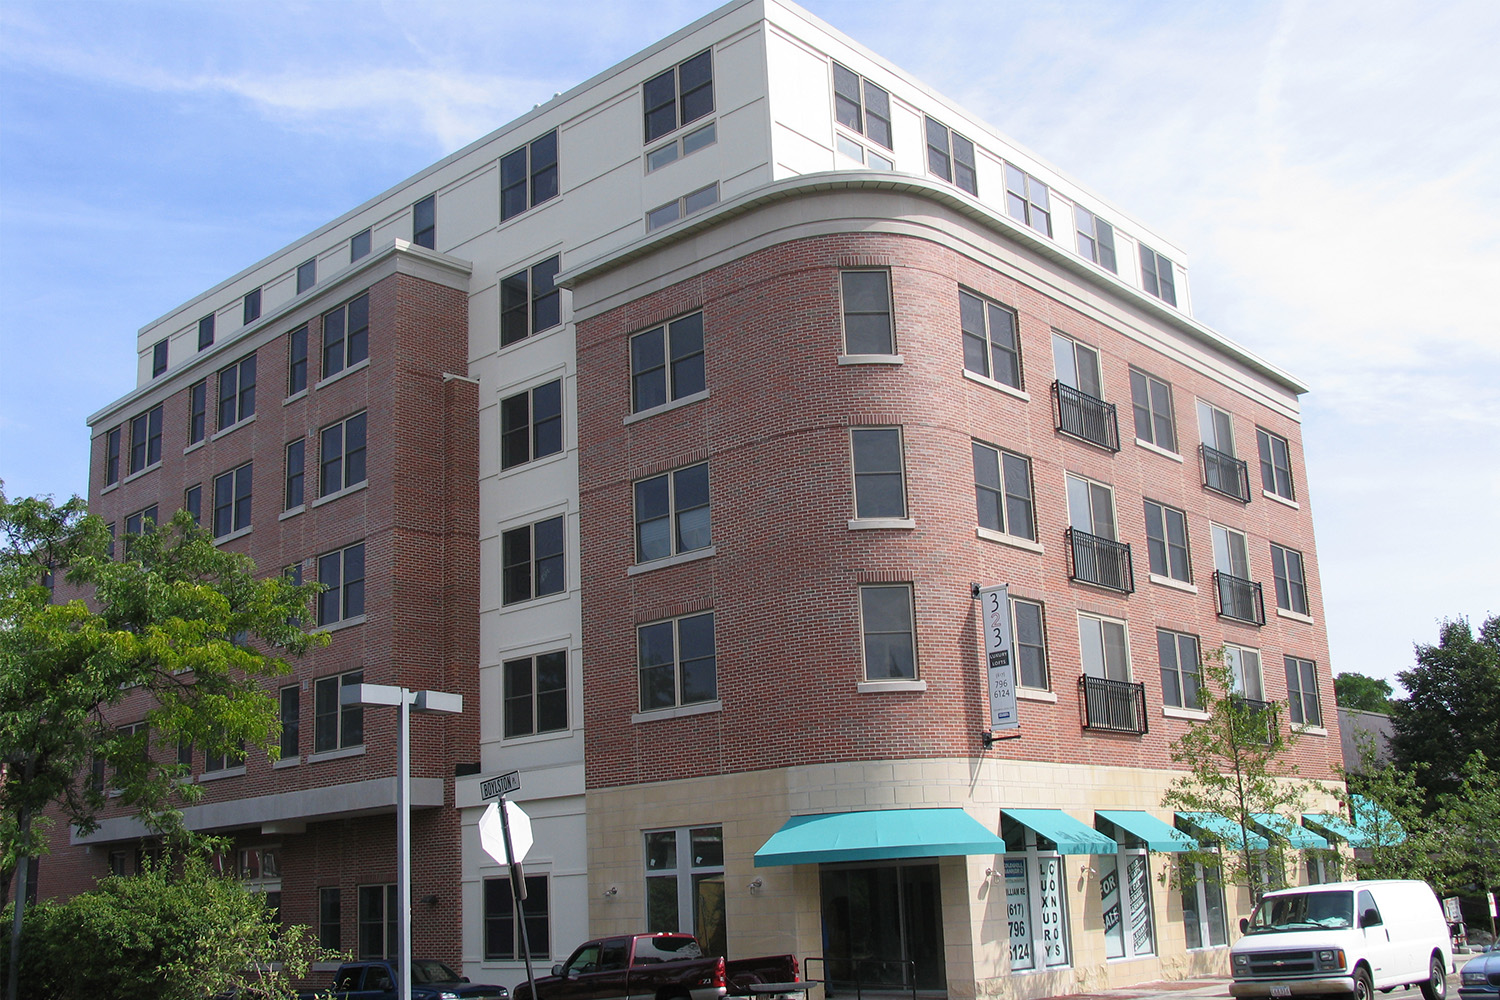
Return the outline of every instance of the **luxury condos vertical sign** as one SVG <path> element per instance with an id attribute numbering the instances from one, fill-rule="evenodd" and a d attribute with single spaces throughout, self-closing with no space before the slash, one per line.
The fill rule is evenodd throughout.
<path id="1" fill-rule="evenodd" d="M 990 705 L 990 723 L 992 731 L 1017 729 L 1019 725 L 1017 707 L 1012 628 L 1007 585 L 980 588 L 979 593 L 984 631 Z"/>

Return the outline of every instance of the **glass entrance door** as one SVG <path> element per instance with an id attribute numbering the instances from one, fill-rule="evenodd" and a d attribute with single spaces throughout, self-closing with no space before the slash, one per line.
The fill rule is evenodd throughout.
<path id="1" fill-rule="evenodd" d="M 909 989 L 946 990 L 938 864 L 933 863 L 858 867 L 821 867 L 821 903 L 827 976 L 833 985 Z"/>

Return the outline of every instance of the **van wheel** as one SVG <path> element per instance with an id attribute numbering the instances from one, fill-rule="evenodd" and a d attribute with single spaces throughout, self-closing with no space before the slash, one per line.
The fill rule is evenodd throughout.
<path id="1" fill-rule="evenodd" d="M 1374 992 L 1372 978 L 1369 969 L 1361 965 L 1355 970 L 1354 979 L 1354 988 L 1353 1000 L 1373 1000 Z"/>
<path id="2" fill-rule="evenodd" d="M 1434 954 L 1431 959 L 1428 978 L 1420 984 L 1421 992 L 1425 1000 L 1445 1000 L 1446 994 L 1446 974 L 1444 964 L 1440 955 Z"/>

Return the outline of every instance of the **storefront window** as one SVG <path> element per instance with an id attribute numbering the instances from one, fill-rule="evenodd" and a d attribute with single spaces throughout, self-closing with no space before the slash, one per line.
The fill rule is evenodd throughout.
<path id="1" fill-rule="evenodd" d="M 1106 941 L 1106 956 L 1113 959 L 1151 955 L 1155 953 L 1148 856 L 1146 850 L 1123 850 L 1113 858 L 1102 856 L 1100 860 L 1102 869 L 1099 885 Z"/>
<path id="2" fill-rule="evenodd" d="M 713 826 L 650 832 L 645 833 L 647 920 L 647 932 L 689 932 L 697 937 L 705 955 L 726 955 L 727 945 L 722 827 Z"/>
<path id="3" fill-rule="evenodd" d="M 1187 949 L 1224 946 L 1227 942 L 1224 897 L 1217 866 L 1196 865 L 1183 861 L 1180 873 L 1180 889 L 1183 908 Z"/>
<path id="4" fill-rule="evenodd" d="M 1007 854 L 1004 861 L 1005 887 L 1010 940 L 1011 971 L 1020 971 L 1041 968 L 1065 967 L 1070 964 L 1064 871 L 1062 859 L 1056 852 L 1037 849 L 1034 832 L 1027 830 L 1025 851 Z"/>
<path id="5" fill-rule="evenodd" d="M 939 866 L 933 862 L 871 866 L 823 865 L 820 871 L 820 892 L 828 979 L 835 985 L 913 989 L 934 990 L 946 989 Z"/>

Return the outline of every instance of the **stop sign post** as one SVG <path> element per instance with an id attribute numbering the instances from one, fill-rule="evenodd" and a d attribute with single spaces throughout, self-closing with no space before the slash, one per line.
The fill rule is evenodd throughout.
<path id="1" fill-rule="evenodd" d="M 510 772 L 481 782 L 481 793 L 484 798 L 496 797 L 498 801 L 490 803 L 478 824 L 482 849 L 497 862 L 508 866 L 516 914 L 521 933 L 521 947 L 533 1000 L 536 994 L 523 902 L 527 896 L 522 862 L 534 843 L 530 818 L 518 804 L 505 798 L 507 792 L 519 791 L 519 772 Z"/>

